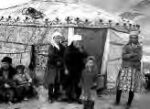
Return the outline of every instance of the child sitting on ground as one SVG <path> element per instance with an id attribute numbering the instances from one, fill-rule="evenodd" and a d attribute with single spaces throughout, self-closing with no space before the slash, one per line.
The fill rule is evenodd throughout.
<path id="1" fill-rule="evenodd" d="M 30 76 L 26 71 L 25 73 L 25 66 L 23 65 L 19 65 L 17 66 L 16 67 L 17 73 L 14 77 L 15 82 L 16 80 L 17 89 L 16 87 L 17 98 L 19 101 L 24 99 L 25 100 L 29 99 L 27 98 L 31 96 L 32 96 L 33 93 L 32 80 Z"/>
<path id="2" fill-rule="evenodd" d="M 94 84 L 96 83 L 96 79 L 97 77 L 98 71 L 95 61 L 95 57 L 91 56 L 89 56 L 86 61 L 85 68 L 82 73 L 80 84 L 82 88 L 82 98 L 81 98 L 83 101 L 84 105 L 84 109 L 94 109 L 94 101 L 96 94 L 96 90 L 93 89 Z"/>

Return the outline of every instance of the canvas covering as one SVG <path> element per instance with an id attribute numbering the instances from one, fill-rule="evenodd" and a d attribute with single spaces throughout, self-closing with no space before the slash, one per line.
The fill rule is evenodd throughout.
<path id="1" fill-rule="evenodd" d="M 107 71 L 107 88 L 114 88 L 116 84 L 116 80 L 120 69 L 121 68 L 122 58 L 122 49 L 125 44 L 127 44 L 127 43 L 129 39 L 129 34 L 120 32 L 110 29 L 109 28 L 107 36 L 109 39 L 109 49 L 107 54 L 108 54 L 107 66 L 106 69 L 107 67 L 106 73 Z"/>

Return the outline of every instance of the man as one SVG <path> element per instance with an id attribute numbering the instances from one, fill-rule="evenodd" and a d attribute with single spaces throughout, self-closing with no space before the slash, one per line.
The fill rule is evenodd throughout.
<path id="1" fill-rule="evenodd" d="M 16 73 L 15 69 L 12 67 L 12 59 L 9 57 L 4 57 L 1 62 L 2 62 L 2 67 L 0 69 L 0 98 L 2 101 L 9 102 L 9 101 L 12 102 L 15 96 L 15 84 L 13 80 L 13 78 Z"/>
<path id="2" fill-rule="evenodd" d="M 84 68 L 85 64 L 84 63 L 85 58 L 86 60 L 87 54 L 84 50 L 82 45 L 81 47 L 81 42 L 80 42 L 82 39 L 82 37 L 78 35 L 74 35 L 76 36 L 73 36 L 73 39 L 69 46 L 66 49 L 64 55 L 64 60 L 66 68 L 66 71 L 65 71 L 68 76 L 67 81 L 65 88 L 66 90 L 66 94 L 68 97 L 70 101 L 78 101 L 81 94 L 81 87 L 80 89 L 79 84 L 81 76 L 82 71 Z"/>
<path id="3" fill-rule="evenodd" d="M 129 43 L 124 46 L 122 54 L 122 67 L 119 73 L 118 80 L 117 92 L 116 97 L 116 103 L 114 104 L 118 105 L 120 102 L 121 95 L 122 91 L 126 91 L 129 92 L 129 96 L 127 104 L 127 108 L 129 108 L 131 105 L 132 101 L 134 97 L 134 92 L 135 92 L 139 91 L 140 85 L 141 80 L 140 80 L 143 75 L 144 78 L 144 76 L 141 71 L 141 62 L 142 52 L 142 48 L 138 40 L 138 34 L 140 34 L 136 31 L 131 31 L 130 36 Z"/>

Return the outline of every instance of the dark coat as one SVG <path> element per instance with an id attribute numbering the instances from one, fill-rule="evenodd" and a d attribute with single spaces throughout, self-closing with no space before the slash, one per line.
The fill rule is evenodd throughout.
<path id="1" fill-rule="evenodd" d="M 2 67 L 0 70 L 0 100 L 12 101 L 14 96 L 15 96 L 15 90 L 14 90 L 16 85 L 15 84 L 15 80 L 14 82 L 13 78 L 16 73 L 16 71 L 11 65 L 8 70 L 8 76 L 6 79 L 4 76 L 4 70 Z M 10 86 L 10 88 L 7 88 L 3 85 L 5 84 L 9 84 Z M 8 95 L 9 95 L 9 97 L 5 96 Z"/>
<path id="2" fill-rule="evenodd" d="M 81 73 L 84 68 L 85 64 L 84 61 L 87 57 L 87 53 L 83 50 L 83 52 L 79 51 L 79 49 L 75 48 L 73 45 L 73 44 L 69 46 L 68 46 L 65 51 L 64 56 L 65 65 L 68 70 L 70 75 L 78 77 L 82 76 L 81 75 Z"/>
<path id="3" fill-rule="evenodd" d="M 2 67 L 0 70 L 0 86 L 4 84 L 5 83 L 7 83 L 11 85 L 13 80 L 14 75 L 16 74 L 16 71 L 11 65 L 8 70 L 8 77 L 9 78 L 5 79 L 3 74 L 4 72 L 3 73 L 4 69 Z"/>
<path id="4" fill-rule="evenodd" d="M 59 50 L 51 45 L 49 46 L 48 55 L 48 59 L 46 71 L 44 79 L 45 83 L 46 86 L 50 84 L 54 84 L 56 79 L 57 76 L 58 78 L 58 70 L 63 69 L 64 65 L 63 62 L 63 58 L 65 47 L 61 44 L 59 45 L 60 49 L 61 50 Z"/>
<path id="5" fill-rule="evenodd" d="M 123 61 L 122 63 L 122 67 L 131 67 L 140 68 L 141 64 L 142 52 L 142 48 L 140 44 L 135 45 L 134 48 L 130 43 L 126 45 L 125 45 L 123 49 L 122 57 Z"/>

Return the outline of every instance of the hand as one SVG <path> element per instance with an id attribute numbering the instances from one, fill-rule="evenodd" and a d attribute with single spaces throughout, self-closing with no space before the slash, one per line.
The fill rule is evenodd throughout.
<path id="1" fill-rule="evenodd" d="M 67 76 L 69 73 L 69 72 L 66 68 L 65 73 Z"/>
<path id="2" fill-rule="evenodd" d="M 32 83 L 32 79 L 31 79 L 27 82 Z"/>
<path id="3" fill-rule="evenodd" d="M 6 82 L 4 85 L 5 88 L 10 88 L 10 84 L 9 86 Z"/>

